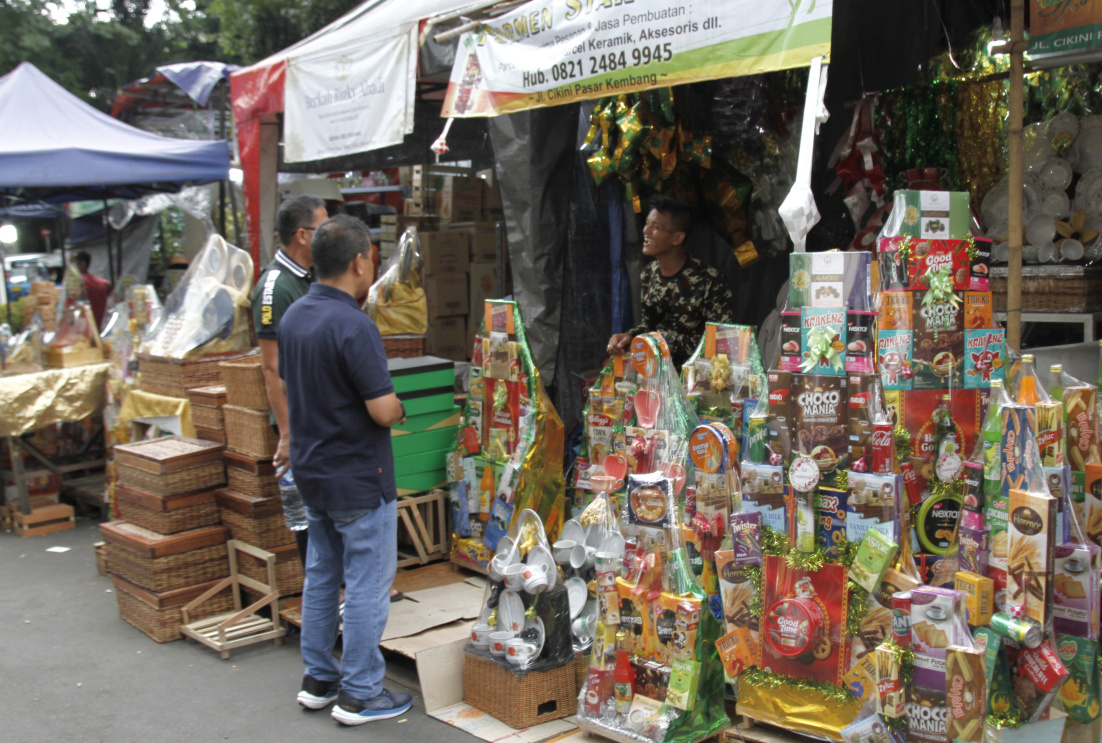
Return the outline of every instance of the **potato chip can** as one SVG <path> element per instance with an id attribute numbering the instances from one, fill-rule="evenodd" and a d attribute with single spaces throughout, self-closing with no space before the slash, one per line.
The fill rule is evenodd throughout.
<path id="1" fill-rule="evenodd" d="M 898 645 L 905 647 L 911 645 L 911 603 L 912 595 L 910 591 L 892 593 L 893 628 L 893 638 Z"/>

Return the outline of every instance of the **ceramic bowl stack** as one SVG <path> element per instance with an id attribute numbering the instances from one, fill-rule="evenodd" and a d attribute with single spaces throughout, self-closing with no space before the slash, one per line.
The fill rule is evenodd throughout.
<path id="1" fill-rule="evenodd" d="M 1023 261 L 1030 264 L 1077 263 L 1102 258 L 1102 116 L 1092 116 L 1079 119 L 1066 111 L 1048 121 L 1029 125 L 1023 130 L 1023 182 L 1022 189 Z M 1007 262 L 1009 255 L 1009 177 L 1005 176 L 982 198 L 981 213 L 987 236 L 994 241 L 992 262 Z"/>

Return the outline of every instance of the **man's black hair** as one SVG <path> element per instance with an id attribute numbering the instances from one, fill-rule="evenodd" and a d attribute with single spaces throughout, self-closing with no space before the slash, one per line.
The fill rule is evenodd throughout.
<path id="1" fill-rule="evenodd" d="M 650 205 L 652 210 L 667 215 L 671 218 L 673 229 L 680 232 L 688 233 L 692 226 L 693 222 L 692 208 L 685 202 L 667 196 L 657 195 L 651 199 Z"/>
<path id="2" fill-rule="evenodd" d="M 286 199 L 281 203 L 276 216 L 276 226 L 281 245 L 287 246 L 293 239 L 298 229 L 312 226 L 317 208 L 326 206 L 324 200 L 315 196 L 303 194 Z"/>
<path id="3" fill-rule="evenodd" d="M 86 266 L 90 266 L 91 262 L 91 256 L 86 250 L 81 250 L 74 255 L 73 259 L 76 264 L 83 264 Z"/>
<path id="4" fill-rule="evenodd" d="M 337 215 L 322 222 L 314 233 L 311 245 L 314 266 L 318 279 L 330 279 L 338 277 L 345 273 L 356 256 L 360 254 L 368 254 L 370 244 L 366 228 L 362 221 L 350 215 Z"/>

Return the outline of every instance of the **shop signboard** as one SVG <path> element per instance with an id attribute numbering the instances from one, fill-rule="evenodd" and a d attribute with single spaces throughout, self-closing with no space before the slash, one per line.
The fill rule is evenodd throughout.
<path id="1" fill-rule="evenodd" d="M 1102 0 L 1033 0 L 1030 4 L 1030 36 L 1028 52 L 1031 57 L 1038 58 L 1079 54 L 1102 49 Z"/>
<path id="2" fill-rule="evenodd" d="M 699 81 L 808 66 L 813 58 L 830 53 L 832 0 L 792 0 L 783 3 L 754 0 L 732 0 L 721 3 L 692 0 L 671 3 L 660 0 L 532 0 L 461 36 L 442 115 L 446 117 L 487 116 Z"/>
<path id="3" fill-rule="evenodd" d="M 379 37 L 324 53 L 288 59 L 284 97 L 284 157 L 287 162 L 305 162 L 371 150 L 401 143 L 405 135 L 413 130 L 413 95 L 416 67 L 416 28 L 415 24 L 409 33 Z"/>

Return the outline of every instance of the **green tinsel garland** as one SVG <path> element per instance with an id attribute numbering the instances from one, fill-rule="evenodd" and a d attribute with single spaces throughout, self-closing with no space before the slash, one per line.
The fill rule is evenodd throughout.
<path id="1" fill-rule="evenodd" d="M 853 564 L 860 546 L 860 542 L 856 542 L 844 539 L 838 544 L 838 563 L 848 568 Z"/>
<path id="2" fill-rule="evenodd" d="M 763 554 L 773 556 L 783 556 L 787 554 L 789 550 L 788 541 L 785 535 L 775 530 L 768 526 L 763 526 L 761 536 L 761 543 Z"/>
<path id="3" fill-rule="evenodd" d="M 897 424 L 893 432 L 895 442 L 896 458 L 898 462 L 903 462 L 910 458 L 913 451 L 911 434 L 907 430 L 902 424 Z"/>
<path id="4" fill-rule="evenodd" d="M 848 480 L 849 470 L 842 469 L 837 472 L 830 486 L 839 490 L 849 490 Z"/>
<path id="5" fill-rule="evenodd" d="M 750 686 L 768 689 L 776 689 L 783 684 L 805 692 L 812 691 L 817 691 L 829 700 L 838 703 L 848 703 L 853 701 L 857 698 L 847 689 L 825 682 L 812 681 L 805 679 L 795 678 L 771 672 L 758 668 L 752 668 L 745 671 L 739 678 Z"/>
<path id="6" fill-rule="evenodd" d="M 913 680 L 914 674 L 914 652 L 912 648 L 899 645 L 894 639 L 888 639 L 881 644 L 891 651 L 900 667 L 900 676 L 901 680 L 905 686 L 910 685 Z"/>
<path id="7" fill-rule="evenodd" d="M 869 591 L 849 581 L 847 586 L 849 594 L 847 608 L 847 614 L 845 619 L 844 634 L 853 637 L 859 635 L 863 621 L 867 613 Z"/>
<path id="8" fill-rule="evenodd" d="M 896 735 L 905 737 L 908 730 L 907 721 L 905 717 L 899 717 L 897 718 L 885 718 L 884 721 L 889 730 Z"/>

